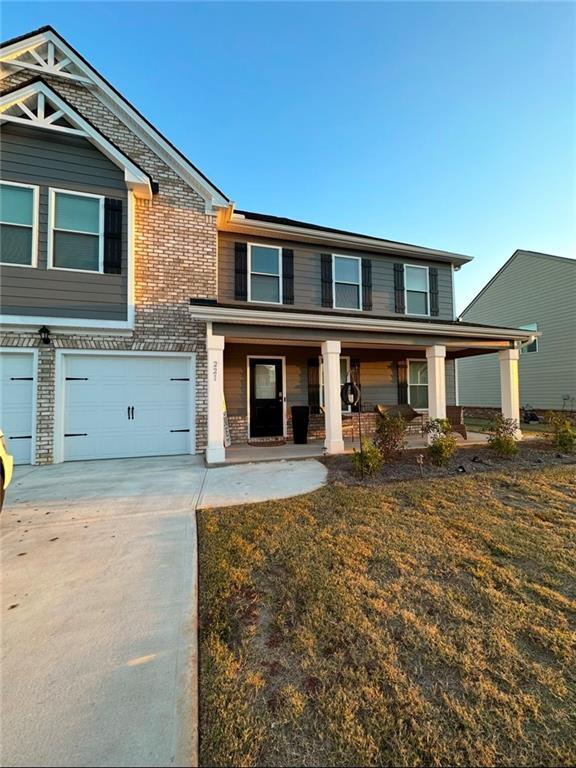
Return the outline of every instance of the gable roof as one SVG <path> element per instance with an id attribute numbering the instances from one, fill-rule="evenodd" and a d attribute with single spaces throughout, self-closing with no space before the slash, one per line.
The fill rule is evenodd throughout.
<path id="1" fill-rule="evenodd" d="M 494 283 L 499 277 L 509 266 L 516 259 L 523 256 L 536 257 L 548 260 L 552 260 L 571 263 L 576 267 L 576 259 L 564 257 L 521 249 L 517 249 L 470 302 L 460 314 L 459 312 L 459 318 L 463 317 L 480 298 Z"/>
<path id="2" fill-rule="evenodd" d="M 223 207 L 230 204 L 229 198 L 215 185 L 135 107 L 50 25 L 46 25 L 30 32 L 0 43 L 0 61 L 8 73 L 13 68 L 27 69 L 33 72 L 83 83 L 94 86 L 92 92 L 107 106 L 119 111 L 135 134 L 185 181 L 203 197 L 207 206 Z M 46 45 L 49 52 L 46 60 L 36 52 Z"/>

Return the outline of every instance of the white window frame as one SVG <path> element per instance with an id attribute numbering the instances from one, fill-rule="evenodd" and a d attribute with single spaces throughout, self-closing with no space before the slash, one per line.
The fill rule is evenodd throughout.
<path id="1" fill-rule="evenodd" d="M 104 274 L 104 208 L 105 196 L 91 193 L 81 192 L 69 189 L 49 188 L 48 221 L 47 268 L 57 270 L 88 274 Z M 98 234 L 99 242 L 99 263 L 98 270 L 77 269 L 70 267 L 61 267 L 55 266 L 53 262 L 54 248 L 54 233 L 57 231 L 89 235 L 94 237 L 96 233 L 77 230 L 69 230 L 55 227 L 56 199 L 57 194 L 65 194 L 73 196 L 87 197 L 99 200 L 99 230 Z"/>
<path id="2" fill-rule="evenodd" d="M 344 254 L 332 254 L 332 288 L 333 308 L 349 311 L 363 311 L 363 302 L 362 265 L 362 261 L 361 257 Z M 357 308 L 345 307 L 339 307 L 336 303 L 336 285 L 337 283 L 345 285 L 357 285 L 359 293 L 359 305 Z M 358 283 L 349 281 L 336 280 L 336 258 L 354 260 L 358 263 Z"/>
<path id="3" fill-rule="evenodd" d="M 539 352 L 539 338 L 537 337 L 528 345 L 524 346 L 521 350 L 522 354 L 534 354 Z M 519 326 L 521 330 L 538 331 L 538 324 L 535 322 Z M 527 348 L 533 344 L 535 344 L 535 347 L 532 351 Z"/>
<path id="4" fill-rule="evenodd" d="M 38 233 L 39 211 L 39 189 L 38 185 L 15 182 L 0 179 L 1 185 L 11 186 L 29 189 L 33 190 L 33 207 L 32 230 L 32 251 L 30 264 L 19 264 L 8 262 L 0 262 L 6 266 L 13 267 L 36 268 L 38 263 Z M 1 223 L 7 226 L 20 226 L 29 227 L 30 225 L 15 224 L 12 222 L 2 222 Z"/>
<path id="5" fill-rule="evenodd" d="M 406 360 L 407 364 L 407 392 L 408 404 L 412 406 L 416 411 L 420 413 L 424 413 L 428 412 L 429 408 L 429 382 L 425 385 L 421 384 L 412 386 L 426 386 L 428 397 L 428 406 L 424 408 L 420 407 L 416 407 L 411 403 L 410 388 L 411 387 L 410 380 L 410 364 L 414 362 L 423 363 L 427 366 L 427 360 L 420 358 L 410 358 Z"/>
<path id="6" fill-rule="evenodd" d="M 404 292 L 405 314 L 417 317 L 430 317 L 430 290 L 429 271 L 429 267 L 421 265 L 411 264 L 404 263 Z M 416 269 L 421 269 L 426 271 L 426 285 L 427 307 L 427 313 L 414 313 L 408 311 L 408 292 L 409 290 L 407 286 L 407 268 Z"/>
<path id="7" fill-rule="evenodd" d="M 248 257 L 248 277 L 247 294 L 248 302 L 253 303 L 283 305 L 283 295 L 282 286 L 283 282 L 282 261 L 282 247 L 276 245 L 265 243 L 247 243 Z M 278 252 L 278 263 L 279 301 L 265 301 L 252 299 L 251 292 L 251 278 L 253 274 L 268 277 L 277 277 L 269 273 L 256 272 L 252 270 L 252 247 L 260 247 L 273 249 Z"/>
<path id="8" fill-rule="evenodd" d="M 324 389 L 324 371 L 323 358 L 321 355 L 319 358 L 319 405 L 321 409 L 324 409 L 325 404 Z M 340 355 L 340 360 L 347 360 L 347 379 L 350 379 L 351 373 L 351 357 L 347 355 Z M 342 413 L 344 414 L 352 412 L 352 406 L 342 403 Z"/>

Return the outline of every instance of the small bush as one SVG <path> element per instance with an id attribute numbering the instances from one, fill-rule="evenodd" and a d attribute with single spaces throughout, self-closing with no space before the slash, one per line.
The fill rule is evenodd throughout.
<path id="1" fill-rule="evenodd" d="M 379 417 L 374 437 L 374 443 L 382 456 L 383 460 L 388 460 L 402 451 L 406 445 L 406 433 L 407 421 L 401 416 L 395 416 L 386 414 Z"/>
<path id="2" fill-rule="evenodd" d="M 553 432 L 553 444 L 560 450 L 569 453 L 573 452 L 576 447 L 576 429 L 570 419 L 563 412 L 550 412 L 546 414 L 546 419 L 552 428 Z"/>
<path id="3" fill-rule="evenodd" d="M 509 458 L 515 455 L 518 451 L 516 433 L 519 427 L 516 420 L 498 415 L 491 423 L 488 430 L 489 432 L 488 444 L 493 449 L 497 456 L 504 458 Z"/>
<path id="4" fill-rule="evenodd" d="M 382 467 L 384 463 L 384 459 L 378 447 L 372 440 L 364 439 L 362 442 L 362 451 L 355 451 L 352 455 L 353 467 L 358 474 L 372 475 L 378 472 Z"/>
<path id="5" fill-rule="evenodd" d="M 449 421 L 445 419 L 434 419 L 427 422 L 423 425 L 423 433 L 430 435 L 430 443 L 428 447 L 428 455 L 432 463 L 438 466 L 446 466 L 457 451 L 457 442 L 455 436 L 451 431 Z"/>

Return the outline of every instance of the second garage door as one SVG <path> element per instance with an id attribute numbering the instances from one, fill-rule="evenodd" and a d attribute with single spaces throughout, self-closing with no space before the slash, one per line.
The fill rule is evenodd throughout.
<path id="1" fill-rule="evenodd" d="M 102 458 L 118 458 L 191 453 L 194 447 L 193 405 L 194 401 L 194 360 L 190 356 L 84 355 L 64 354 L 63 359 L 63 460 L 76 460 Z"/>

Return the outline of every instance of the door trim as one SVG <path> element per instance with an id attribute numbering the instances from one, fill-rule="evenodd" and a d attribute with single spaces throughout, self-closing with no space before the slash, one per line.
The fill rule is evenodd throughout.
<path id="1" fill-rule="evenodd" d="M 247 397 L 247 431 L 248 439 L 252 439 L 250 431 L 250 423 L 251 419 L 250 406 L 250 361 L 254 359 L 275 360 L 280 360 L 282 363 L 282 381 L 283 403 L 282 420 L 283 418 L 283 430 L 282 437 L 287 438 L 287 403 L 286 380 L 286 356 L 262 355 L 247 355 L 246 370 L 246 377 L 247 385 L 246 389 Z"/>
<path id="2" fill-rule="evenodd" d="M 190 454 L 196 454 L 196 399 L 195 395 L 196 375 L 196 353 L 135 351 L 129 350 L 89 350 L 67 349 L 65 350 L 56 350 L 55 361 L 55 394 L 53 463 L 62 463 L 64 459 L 64 438 L 65 388 L 64 381 L 67 356 L 134 357 L 157 358 L 169 357 L 176 358 L 189 358 L 190 386 L 189 401 L 190 441 Z"/>
<path id="3" fill-rule="evenodd" d="M 38 378 L 39 370 L 39 359 L 38 348 L 28 348 L 0 347 L 0 353 L 5 353 L 28 354 L 33 356 L 33 377 L 32 400 L 32 412 L 31 416 L 32 426 L 32 434 L 30 455 L 31 457 L 31 466 L 37 463 L 36 457 L 37 437 L 37 407 L 39 382 Z"/>

